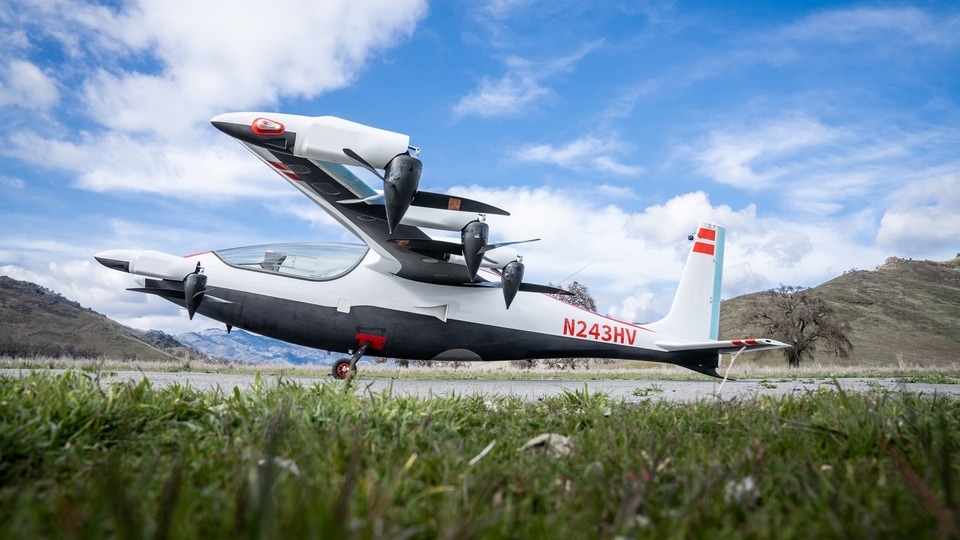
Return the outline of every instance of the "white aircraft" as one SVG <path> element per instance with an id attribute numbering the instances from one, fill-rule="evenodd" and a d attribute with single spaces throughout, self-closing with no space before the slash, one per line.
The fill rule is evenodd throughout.
<path id="1" fill-rule="evenodd" d="M 465 198 L 418 190 L 421 163 L 407 136 L 332 117 L 308 117 L 286 114 L 245 112 L 216 115 L 212 125 L 231 136 L 365 243 L 316 243 L 273 244 L 218 250 L 181 257 L 154 251 L 108 250 L 94 256 L 103 266 L 136 275 L 141 286 L 130 290 L 158 295 L 186 308 L 191 319 L 196 312 L 225 324 L 293 343 L 352 355 L 335 362 L 333 376 L 343 378 L 355 370 L 357 360 L 366 354 L 405 359 L 465 361 L 555 358 L 600 358 L 650 360 L 678 365 L 716 377 L 721 353 L 787 347 L 772 339 L 717 340 L 725 228 L 704 221 L 690 238 L 692 245 L 671 309 L 663 320 L 647 324 L 625 322 L 575 307 L 556 298 L 566 290 L 523 282 L 524 266 L 512 242 L 490 244 L 486 214 L 508 214 L 493 206 Z M 362 166 L 383 179 L 383 191 L 373 190 L 343 165 Z M 423 229 L 460 232 L 458 240 L 442 240 L 429 235 Z"/>

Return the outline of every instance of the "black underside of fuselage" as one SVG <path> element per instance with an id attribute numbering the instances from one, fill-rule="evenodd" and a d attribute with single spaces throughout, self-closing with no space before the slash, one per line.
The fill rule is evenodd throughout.
<path id="1" fill-rule="evenodd" d="M 717 354 L 710 351 L 690 352 L 666 352 L 600 343 L 576 338 L 549 335 L 450 319 L 445 322 L 431 316 L 368 306 L 353 306 L 346 314 L 334 308 L 230 289 L 216 288 L 201 303 L 197 312 L 228 325 L 287 342 L 333 352 L 350 353 L 360 346 L 357 334 L 384 337 L 381 349 L 369 348 L 365 355 L 415 360 L 482 361 L 557 358 L 597 358 L 656 361 L 680 365 L 712 375 L 718 359 Z M 182 300 L 167 298 L 182 307 Z"/>

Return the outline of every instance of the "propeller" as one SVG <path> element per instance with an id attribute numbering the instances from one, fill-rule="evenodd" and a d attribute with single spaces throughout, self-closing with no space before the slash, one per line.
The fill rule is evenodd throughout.
<path id="1" fill-rule="evenodd" d="M 518 259 L 505 265 L 502 271 L 501 277 L 502 289 L 507 310 L 519 291 L 522 281 L 524 273 L 524 266 L 522 262 L 522 257 L 518 257 Z"/>
<path id="2" fill-rule="evenodd" d="M 501 288 L 507 310 L 510 307 L 518 292 L 522 291 L 562 296 L 573 296 L 572 292 L 550 285 L 540 285 L 523 282 L 524 270 L 523 257 L 518 255 L 516 260 L 509 262 L 499 270 L 494 270 L 501 278 L 500 282 L 472 282 L 468 285 L 483 287 Z"/>
<path id="3" fill-rule="evenodd" d="M 482 213 L 479 219 L 470 222 L 461 230 L 462 252 L 471 282 L 475 280 L 479 268 L 487 252 L 509 245 L 538 241 L 540 238 L 520 241 L 505 242 L 494 244 L 488 244 L 489 232 L 489 227 L 485 221 L 485 217 Z"/>
<path id="4" fill-rule="evenodd" d="M 480 220 L 474 220 L 467 224 L 461 231 L 462 248 L 462 252 L 469 275 L 470 281 L 474 281 L 482 261 L 489 234 L 489 228 L 488 224 Z"/>
<path id="5" fill-rule="evenodd" d="M 408 209 L 418 189 L 422 166 L 421 161 L 408 153 L 398 154 L 387 163 L 382 174 L 365 159 L 354 151 L 348 148 L 343 148 L 343 153 L 377 176 L 383 181 L 386 216 L 389 234 L 393 234 Z M 419 153 L 418 149 L 414 149 L 415 153 Z"/>
<path id="6" fill-rule="evenodd" d="M 206 290 L 207 276 L 201 273 L 202 269 L 198 261 L 195 271 L 187 275 L 184 280 L 184 296 L 185 306 L 188 312 L 189 317 L 191 321 L 203 299 Z"/>
<path id="7" fill-rule="evenodd" d="M 445 254 L 452 255 L 462 255 L 464 259 L 464 264 L 467 270 L 469 282 L 475 282 L 477 274 L 483 260 L 487 260 L 495 265 L 499 265 L 498 261 L 492 259 L 487 254 L 495 249 L 516 244 L 539 241 L 539 238 L 520 241 L 503 242 L 492 244 L 487 243 L 489 236 L 489 227 L 484 220 L 485 216 L 480 214 L 479 219 L 469 222 L 461 231 L 461 243 L 442 240 L 416 238 L 390 238 L 390 242 L 396 243 L 425 256 L 434 257 L 441 257 Z"/>

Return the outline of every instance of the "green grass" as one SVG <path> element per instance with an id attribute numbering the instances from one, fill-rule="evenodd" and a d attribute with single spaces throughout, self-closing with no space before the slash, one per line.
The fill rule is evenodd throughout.
<path id="1" fill-rule="evenodd" d="M 0 376 L 0 537 L 346 538 L 745 537 L 926 537 L 958 533 L 960 481 L 960 402 L 903 393 L 851 394 L 836 390 L 733 402 L 668 403 L 654 399 L 628 405 L 584 388 L 532 403 L 508 396 L 465 396 L 422 399 L 356 391 L 339 385 L 258 384 L 251 391 L 203 392 L 182 385 L 156 389 L 148 382 L 104 386 L 95 373 L 73 371 L 58 377 L 40 372 L 21 378 Z M 568 436 L 575 452 L 565 458 L 519 448 L 543 432 Z"/>
<path id="2" fill-rule="evenodd" d="M 901 380 L 906 383 L 942 384 L 960 384 L 960 379 L 940 373 L 926 373 L 924 374 L 917 374 L 903 377 Z"/>

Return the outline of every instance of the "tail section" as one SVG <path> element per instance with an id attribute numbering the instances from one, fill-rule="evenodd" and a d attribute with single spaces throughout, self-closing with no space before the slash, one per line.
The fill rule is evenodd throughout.
<path id="1" fill-rule="evenodd" d="M 690 237 L 693 242 L 671 309 L 665 318 L 645 326 L 661 335 L 660 339 L 655 341 L 655 345 L 677 355 L 674 363 L 707 375 L 718 377 L 720 354 L 748 350 L 756 351 L 789 347 L 786 343 L 766 338 L 754 338 L 718 341 L 719 319 L 725 232 L 723 227 L 713 223 L 701 222 L 696 233 Z"/>
<path id="2" fill-rule="evenodd" d="M 678 289 L 671 308 L 667 316 L 657 322 L 646 325 L 650 329 L 676 340 L 696 342 L 718 339 L 720 300 L 725 232 L 723 227 L 715 223 L 701 222 L 695 234 L 690 236 L 693 243 L 679 283 Z"/>

